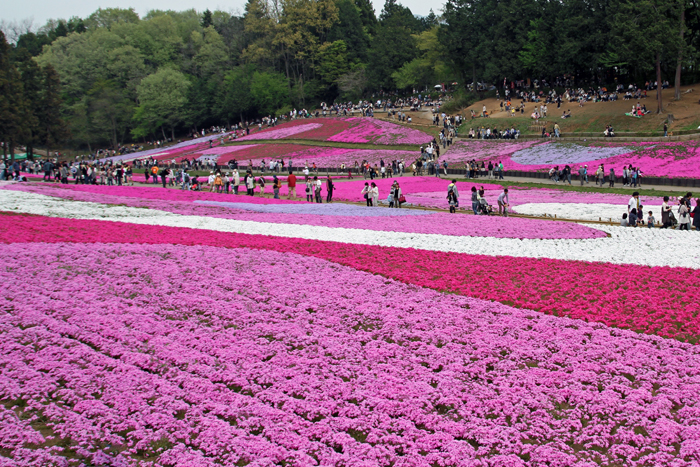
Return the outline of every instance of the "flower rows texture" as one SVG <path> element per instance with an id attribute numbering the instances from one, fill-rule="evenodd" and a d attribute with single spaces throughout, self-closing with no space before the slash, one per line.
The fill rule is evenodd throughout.
<path id="1" fill-rule="evenodd" d="M 2 302 L 0 354 L 0 392 L 20 419 L 41 420 L 61 443 L 48 453 L 59 456 L 64 448 L 77 463 L 165 466 L 259 465 L 457 466 L 538 465 L 589 466 L 598 464 L 634 466 L 659 465 L 693 466 L 698 456 L 699 348 L 664 339 L 419 288 L 318 259 L 274 251 L 174 245 L 90 245 L 55 243 L 39 245 L 11 244 L 0 251 L 5 267 L 0 274 L 9 296 L 19 299 Z M 35 432 L 15 422 L 15 448 L 43 444 Z"/>
<path id="2" fill-rule="evenodd" d="M 643 175 L 676 178 L 700 178 L 700 145 L 697 141 L 658 143 L 617 143 L 582 145 L 574 143 L 544 142 L 530 141 L 517 143 L 484 141 L 459 141 L 453 145 L 443 158 L 448 161 L 461 163 L 474 159 L 487 162 L 503 162 L 505 170 L 530 171 L 546 171 L 555 166 L 562 168 L 566 165 L 589 165 L 589 176 L 593 175 L 600 164 L 605 164 L 607 178 L 610 168 L 615 169 L 616 177 L 621 177 L 623 166 L 633 165 L 642 169 Z"/>

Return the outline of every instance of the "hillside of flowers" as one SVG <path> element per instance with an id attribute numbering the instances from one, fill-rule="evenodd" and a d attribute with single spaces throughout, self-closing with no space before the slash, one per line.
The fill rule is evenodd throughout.
<path id="1" fill-rule="evenodd" d="M 359 149 L 293 144 L 253 144 L 249 145 L 235 145 L 221 146 L 210 150 L 206 149 L 194 154 L 190 159 L 203 158 L 212 158 L 220 165 L 225 165 L 235 159 L 241 165 L 246 166 L 251 160 L 257 169 L 262 160 L 267 161 L 284 159 L 286 166 L 291 159 L 294 167 L 301 167 L 305 164 L 315 164 L 319 167 L 328 168 L 338 168 L 343 164 L 348 167 L 354 167 L 355 163 L 361 164 L 366 161 L 373 165 L 379 164 L 382 159 L 388 164 L 393 160 L 404 160 L 406 164 L 411 164 L 420 155 L 419 151 L 415 151 L 384 149 Z"/>
<path id="2" fill-rule="evenodd" d="M 371 466 L 695 466 L 700 460 L 700 349 L 700 284 L 692 280 L 700 265 L 700 238 L 692 232 L 637 229 L 533 219 L 476 216 L 420 210 L 304 202 L 149 187 L 64 186 L 29 182 L 0 184 L 0 278 L 4 293 L 0 305 L 0 451 L 7 466 L 314 466 L 334 465 Z M 438 193 L 447 181 L 420 177 L 399 179 L 407 193 Z M 554 193 L 514 190 L 531 202 L 556 200 Z M 361 181 L 338 182 L 339 195 L 358 191 Z M 612 194 L 574 200 L 617 203 Z"/>
<path id="3" fill-rule="evenodd" d="M 479 141 L 463 140 L 455 143 L 442 159 L 462 167 L 464 162 L 473 160 L 498 163 L 502 162 L 505 170 L 530 171 L 546 171 L 555 166 L 562 168 L 566 165 L 575 166 L 588 165 L 590 173 L 594 173 L 599 164 L 604 164 L 608 176 L 610 168 L 614 168 L 618 178 L 621 176 L 623 167 L 631 165 L 641 168 L 644 175 L 658 177 L 681 178 L 700 178 L 700 144 L 696 141 L 660 143 L 598 143 L 585 145 L 577 143 L 528 141 L 524 142 Z"/>
<path id="4" fill-rule="evenodd" d="M 402 125 L 368 117 L 342 117 L 294 120 L 238 139 L 243 141 L 265 139 L 298 139 L 350 143 L 368 143 L 380 145 L 416 145 L 425 144 L 431 141 L 433 137 L 421 131 Z"/>

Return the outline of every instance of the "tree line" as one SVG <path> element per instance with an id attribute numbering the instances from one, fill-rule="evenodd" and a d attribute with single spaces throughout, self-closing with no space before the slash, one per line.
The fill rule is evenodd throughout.
<path id="1" fill-rule="evenodd" d="M 395 0 L 387 0 L 377 17 L 369 0 L 249 0 L 241 16 L 222 11 L 151 11 L 141 19 L 132 9 L 99 9 L 87 18 L 51 21 L 43 29 L 21 33 L 10 46 L 2 37 L 0 81 L 0 138 L 9 145 L 54 145 L 61 141 L 84 148 L 111 147 L 144 139 L 175 138 L 176 132 L 191 131 L 210 125 L 231 124 L 326 103 L 431 90 L 435 84 L 456 82 L 462 90 L 477 82 L 499 85 L 517 80 L 566 78 L 577 86 L 669 79 L 679 85 L 697 79 L 697 55 L 700 26 L 697 2 L 682 0 L 447 0 L 440 15 L 417 16 Z"/>

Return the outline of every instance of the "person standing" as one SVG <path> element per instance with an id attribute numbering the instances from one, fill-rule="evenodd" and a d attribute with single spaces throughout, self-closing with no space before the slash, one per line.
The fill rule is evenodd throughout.
<path id="1" fill-rule="evenodd" d="M 232 173 L 233 179 L 233 193 L 237 195 L 238 195 L 238 191 L 240 183 L 240 175 L 237 168 L 234 168 Z"/>
<path id="2" fill-rule="evenodd" d="M 449 205 L 449 209 L 450 213 L 455 213 L 458 206 L 458 196 L 459 198 L 458 190 L 456 185 L 456 181 L 454 178 L 448 186 L 447 193 L 447 198 Z"/>
<path id="3" fill-rule="evenodd" d="M 331 175 L 329 175 L 328 174 L 326 183 L 327 187 L 327 193 L 326 202 L 328 203 L 332 202 L 332 198 L 334 187 L 334 183 L 333 183 Z"/>
<path id="4" fill-rule="evenodd" d="M 472 208 L 475 215 L 479 215 L 479 198 L 476 187 L 472 185 L 471 192 L 471 198 Z"/>
<path id="5" fill-rule="evenodd" d="M 164 188 L 166 188 L 167 178 L 168 172 L 169 174 L 169 169 L 168 169 L 164 167 L 160 169 L 160 175 L 162 182 L 163 189 Z"/>
<path id="6" fill-rule="evenodd" d="M 401 208 L 402 201 L 403 197 L 402 190 L 399 185 L 398 181 L 394 181 L 394 183 L 392 187 L 392 192 L 394 200 L 394 207 L 397 208 Z"/>
<path id="7" fill-rule="evenodd" d="M 289 175 L 287 180 L 288 188 L 288 199 L 296 199 L 296 185 L 297 179 L 293 172 L 291 171 L 290 170 Z"/>
<path id="8" fill-rule="evenodd" d="M 321 191 L 322 189 L 322 184 L 321 180 L 318 179 L 318 176 L 314 176 L 313 181 L 313 185 L 315 202 L 318 203 L 322 203 Z"/>
<path id="9" fill-rule="evenodd" d="M 308 202 L 313 202 L 313 195 L 314 185 L 310 177 L 307 177 L 305 182 L 306 188 L 305 186 L 306 200 Z"/>
<path id="10" fill-rule="evenodd" d="M 693 226 L 695 227 L 696 231 L 700 231 L 700 198 L 699 198 L 697 199 L 696 200 L 696 205 L 693 211 Z"/>
<path id="11" fill-rule="evenodd" d="M 634 192 L 632 196 L 628 202 L 628 214 L 630 213 L 633 208 L 637 211 L 635 212 L 640 212 L 641 207 L 642 207 L 639 202 L 639 194 L 638 192 Z"/>
<path id="12" fill-rule="evenodd" d="M 365 182 L 364 186 L 361 192 L 361 193 L 366 201 L 366 206 L 368 207 L 372 206 L 372 201 L 370 189 L 368 182 Z"/>
<path id="13" fill-rule="evenodd" d="M 265 185 L 265 179 L 263 175 L 261 175 L 258 180 L 258 182 L 260 193 L 260 197 L 264 197 Z"/>
<path id="14" fill-rule="evenodd" d="M 610 188 L 614 187 L 616 177 L 615 174 L 614 168 L 611 167 L 610 169 L 609 182 L 609 186 Z"/>
<path id="15" fill-rule="evenodd" d="M 509 189 L 505 188 L 498 198 L 499 215 L 504 215 L 502 216 L 508 217 L 507 210 L 507 208 L 509 205 L 508 190 Z"/>
<path id="16" fill-rule="evenodd" d="M 502 180 L 504 179 L 503 174 L 504 168 L 502 162 L 499 162 L 499 179 Z"/>
<path id="17" fill-rule="evenodd" d="M 273 198 L 276 199 L 280 199 L 279 194 L 281 186 L 281 182 L 277 176 L 273 174 Z"/>
<path id="18" fill-rule="evenodd" d="M 370 192 L 372 200 L 372 206 L 378 206 L 378 202 L 379 194 L 378 186 L 373 182 L 371 184 Z"/>

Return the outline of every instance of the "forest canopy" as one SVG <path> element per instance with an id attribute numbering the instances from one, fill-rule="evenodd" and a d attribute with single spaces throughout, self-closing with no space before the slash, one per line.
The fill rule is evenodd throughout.
<path id="1" fill-rule="evenodd" d="M 462 90 L 474 82 L 498 85 L 515 80 L 553 80 L 564 76 L 577 86 L 663 79 L 687 82 L 695 80 L 700 21 L 696 2 L 682 0 L 564 0 L 556 3 L 537 0 L 447 0 L 439 15 L 417 16 L 395 0 L 387 0 L 377 17 L 369 0 L 249 0 L 241 16 L 222 11 L 151 11 L 142 18 L 131 9 L 99 9 L 88 17 L 51 21 L 40 30 L 18 33 L 11 43 L 2 37 L 0 91 L 8 97 L 0 110 L 0 135 L 4 141 L 27 145 L 50 145 L 65 139 L 75 146 L 117 146 L 126 142 L 160 134 L 164 136 L 216 124 L 231 124 L 326 103 L 432 90 L 435 84 L 456 82 Z"/>

